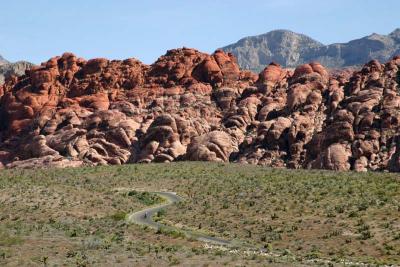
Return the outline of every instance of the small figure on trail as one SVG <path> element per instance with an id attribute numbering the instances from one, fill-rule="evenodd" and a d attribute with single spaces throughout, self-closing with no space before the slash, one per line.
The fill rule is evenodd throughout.
<path id="1" fill-rule="evenodd" d="M 145 212 L 144 217 L 146 220 L 147 216 L 147 212 Z"/>

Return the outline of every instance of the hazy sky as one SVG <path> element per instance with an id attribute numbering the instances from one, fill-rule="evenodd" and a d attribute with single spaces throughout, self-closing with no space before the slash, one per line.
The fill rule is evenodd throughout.
<path id="1" fill-rule="evenodd" d="M 12 61 L 23 59 L 38 63 L 68 50 L 84 58 L 105 57 L 112 59 L 135 57 L 146 63 L 151 63 L 169 49 L 185 46 L 193 47 L 206 52 L 213 52 L 216 48 L 230 44 L 246 36 L 261 34 L 276 29 L 287 29 L 308 35 L 323 43 L 343 42 L 374 33 L 387 34 L 400 26 L 400 0 L 253 0 L 94 0 L 13 0 L 0 3 L 0 54 Z"/>

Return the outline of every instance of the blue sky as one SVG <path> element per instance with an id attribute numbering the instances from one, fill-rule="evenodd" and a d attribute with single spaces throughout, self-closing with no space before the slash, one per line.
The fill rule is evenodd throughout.
<path id="1" fill-rule="evenodd" d="M 0 21 L 0 54 L 11 62 L 22 59 L 39 63 L 53 56 L 62 54 L 66 50 L 85 58 L 104 57 L 112 59 L 135 57 L 146 63 L 152 63 L 169 49 L 185 46 L 193 47 L 205 52 L 212 52 L 217 48 L 235 42 L 243 37 L 260 34 L 276 29 L 287 29 L 306 34 L 323 43 L 343 42 L 374 33 L 387 34 L 400 26 L 400 0 L 337 0 L 333 1 L 315 0 L 182 0 L 71 0 L 62 1 L 49 0 L 14 0 L 1 2 Z"/>

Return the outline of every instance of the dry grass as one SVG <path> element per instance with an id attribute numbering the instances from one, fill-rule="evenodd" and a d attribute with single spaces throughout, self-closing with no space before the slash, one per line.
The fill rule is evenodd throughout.
<path id="1" fill-rule="evenodd" d="M 133 265 L 137 266 L 166 265 L 210 266 L 287 265 L 286 259 L 271 259 L 233 255 L 223 252 L 203 250 L 201 243 L 185 239 L 178 235 L 157 234 L 152 230 L 133 225 L 126 225 L 125 214 L 162 201 L 154 195 L 138 192 L 142 190 L 166 190 L 178 192 L 186 200 L 162 214 L 161 219 L 169 223 L 200 230 L 222 237 L 265 248 L 286 255 L 295 255 L 298 259 L 297 266 L 301 260 L 319 257 L 335 260 L 344 259 L 382 263 L 400 264 L 400 184 L 397 174 L 377 173 L 339 173 L 320 171 L 277 170 L 245 165 L 198 163 L 177 163 L 173 164 L 131 165 L 113 167 L 37 170 L 4 170 L 0 175 L 0 265 L 19 266 L 78 266 Z M 120 188 L 132 188 L 127 191 Z"/>

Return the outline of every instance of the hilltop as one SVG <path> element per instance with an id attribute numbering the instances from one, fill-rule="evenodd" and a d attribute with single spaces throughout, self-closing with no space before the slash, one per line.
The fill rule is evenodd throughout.
<path id="1" fill-rule="evenodd" d="M 383 35 L 374 33 L 368 36 L 345 43 L 337 43 L 325 45 L 305 35 L 286 30 L 276 30 L 260 35 L 247 37 L 240 40 L 236 43 L 223 47 L 224 51 L 233 53 L 238 58 L 238 62 L 241 68 L 256 71 L 260 71 L 271 62 L 274 61 L 285 67 L 294 68 L 299 65 L 313 61 L 317 61 L 324 65 L 325 67 L 335 69 L 346 67 L 358 67 L 371 60 L 375 59 L 382 62 L 386 62 L 392 57 L 400 53 L 400 27 L 387 35 Z"/>

